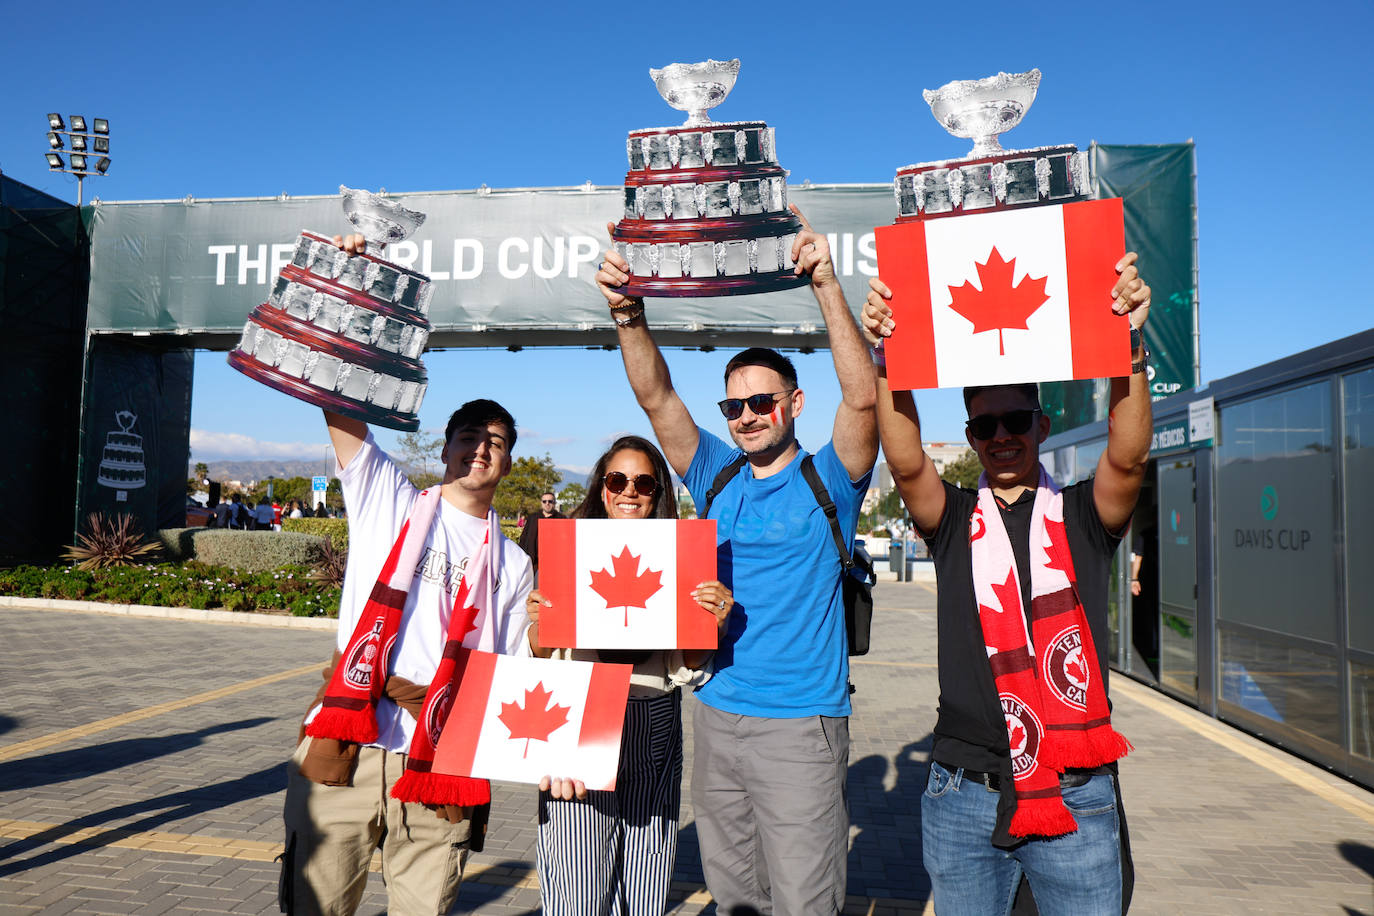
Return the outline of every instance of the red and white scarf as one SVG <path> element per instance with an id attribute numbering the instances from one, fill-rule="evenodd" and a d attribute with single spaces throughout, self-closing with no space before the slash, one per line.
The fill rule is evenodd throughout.
<path id="1" fill-rule="evenodd" d="M 985 474 L 979 478 L 978 505 L 970 518 L 969 536 L 974 586 L 984 641 L 1007 728 L 1017 805 L 1009 831 L 1014 836 L 1057 836 L 1076 831 L 1077 825 L 1061 798 L 1058 775 L 1068 768 L 1093 768 L 1114 761 L 1132 749 L 1128 741 L 1113 729 L 1097 656 L 1078 590 L 1064 525 L 1062 495 L 1041 466 L 1030 525 L 1031 625 L 1027 630 L 1015 557 L 1000 511 Z"/>
<path id="2" fill-rule="evenodd" d="M 438 508 L 441 489 L 434 487 L 419 493 L 385 562 L 326 691 L 321 709 L 305 730 L 312 736 L 368 744 L 377 741 L 376 707 L 383 693 L 391 655 L 399 631 L 407 596 Z M 493 555 L 500 548 L 496 512 L 489 510 L 487 536 L 467 564 L 450 618 L 445 646 L 437 669 L 427 691 L 409 751 L 405 772 L 393 787 L 392 795 L 400 800 L 433 805 L 473 806 L 490 802 L 490 782 L 431 772 L 434 752 L 463 672 L 457 661 L 463 646 L 496 652 Z M 417 607 L 416 615 L 428 611 Z"/>

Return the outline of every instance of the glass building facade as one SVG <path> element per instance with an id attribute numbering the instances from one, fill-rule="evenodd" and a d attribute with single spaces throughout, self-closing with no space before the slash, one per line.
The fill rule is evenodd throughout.
<path id="1" fill-rule="evenodd" d="M 1113 667 L 1213 715 L 1374 788 L 1374 331 L 1370 331 L 1156 402 L 1151 466 L 1130 534 L 1119 552 L 1111 612 Z M 1107 440 L 1104 422 L 1054 435 L 1042 447 L 1047 466 L 1061 485 L 1089 476 Z M 1132 596 L 1132 569 L 1139 572 L 1141 594 Z"/>

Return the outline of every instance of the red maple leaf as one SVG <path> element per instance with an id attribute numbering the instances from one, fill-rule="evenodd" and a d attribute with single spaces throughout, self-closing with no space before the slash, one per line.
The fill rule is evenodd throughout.
<path id="1" fill-rule="evenodd" d="M 1019 613 L 1021 609 L 1020 598 L 1020 586 L 1014 569 L 1008 571 L 1007 581 L 1002 584 L 993 583 L 991 587 L 1000 602 L 1003 611 L 1014 611 Z"/>
<path id="2" fill-rule="evenodd" d="M 997 329 L 999 336 L 999 355 L 1005 355 L 1002 333 L 1003 329 L 1028 329 L 1027 318 L 1050 299 L 1045 291 L 1047 277 L 1035 278 L 1025 276 L 1019 284 L 1013 285 L 1015 258 L 1005 261 L 994 246 L 986 263 L 976 264 L 981 290 L 968 281 L 958 287 L 948 287 L 952 297 L 950 308 L 974 324 L 973 334 Z"/>
<path id="3" fill-rule="evenodd" d="M 526 743 L 523 757 L 527 756 L 530 738 L 546 741 L 552 732 L 567 723 L 569 707 L 551 704 L 551 692 L 545 690 L 541 680 L 534 689 L 525 689 L 525 704 L 523 708 L 517 702 L 501 703 L 501 712 L 498 717 L 508 729 L 512 740 L 524 738 Z"/>
<path id="4" fill-rule="evenodd" d="M 662 572 L 646 570 L 643 574 L 638 573 L 640 557 L 631 554 L 626 545 L 619 555 L 612 557 L 613 574 L 604 569 L 592 572 L 591 588 L 605 599 L 608 607 L 622 607 L 626 610 L 624 624 L 628 627 L 628 608 L 633 607 L 645 608 L 648 599 L 662 588 L 661 578 Z"/>
<path id="5" fill-rule="evenodd" d="M 1057 569 L 1063 572 L 1071 579 L 1073 578 L 1073 569 L 1070 557 L 1065 524 L 1061 521 L 1054 521 L 1047 517 L 1045 521 L 1046 532 L 1050 542 L 1046 547 L 1048 558 L 1048 562 L 1044 565 L 1050 569 Z M 1060 563 L 1061 556 L 1065 562 Z"/>
<path id="6" fill-rule="evenodd" d="M 1067 674 L 1080 684 L 1085 684 L 1087 680 L 1083 667 L 1076 660 L 1070 660 L 1065 662 L 1065 669 Z"/>
<path id="7" fill-rule="evenodd" d="M 1020 725 L 1014 725 L 1009 734 L 1010 747 L 1014 753 L 1018 747 L 1022 746 L 1025 740 L 1025 733 L 1024 728 Z"/>

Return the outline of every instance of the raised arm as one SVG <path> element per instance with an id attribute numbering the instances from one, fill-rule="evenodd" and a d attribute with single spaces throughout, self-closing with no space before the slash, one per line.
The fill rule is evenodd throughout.
<path id="1" fill-rule="evenodd" d="M 627 377 L 639 405 L 650 421 L 667 461 L 680 478 L 685 475 L 698 446 L 698 427 L 675 389 L 665 360 L 649 329 L 642 299 L 626 297 L 615 289 L 629 280 L 629 266 L 613 248 L 608 250 L 596 276 L 597 285 L 607 301 L 617 325 L 619 342 Z M 608 223 L 608 232 L 615 226 Z"/>
<path id="2" fill-rule="evenodd" d="M 346 467 L 359 450 L 366 438 L 368 431 L 366 423 L 325 410 L 324 416 L 339 468 Z M 335 236 L 333 242 L 350 254 L 364 253 L 367 243 L 361 234 L 351 234 L 347 236 Z"/>
<path id="3" fill-rule="evenodd" d="M 934 532 L 942 519 L 946 503 L 944 487 L 938 472 L 924 451 L 921 436 L 919 415 L 911 391 L 890 392 L 885 367 L 878 367 L 876 388 L 876 418 L 885 458 L 898 490 L 920 533 L 928 535 Z M 877 277 L 870 280 L 871 290 L 861 314 L 865 333 L 874 342 L 890 336 L 895 325 L 887 300 L 891 298 L 891 290 Z"/>
<path id="4" fill-rule="evenodd" d="M 1114 313 L 1129 314 L 1132 328 L 1141 330 L 1141 344 L 1132 354 L 1132 360 L 1142 369 L 1123 378 L 1112 378 L 1111 385 L 1107 447 L 1098 461 L 1093 487 L 1094 501 L 1100 518 L 1109 531 L 1119 531 L 1130 521 L 1146 471 L 1152 432 L 1152 411 L 1147 375 L 1144 366 L 1143 326 L 1147 320 L 1151 290 L 1139 277 L 1135 263 L 1138 256 L 1130 251 L 1115 265 L 1120 277 L 1112 292 Z"/>
<path id="5" fill-rule="evenodd" d="M 868 349 L 850 311 L 834 271 L 827 237 L 814 230 L 796 205 L 789 208 L 802 221 L 803 229 L 795 238 L 792 253 L 798 275 L 808 275 L 826 327 L 830 350 L 841 392 L 841 402 L 836 412 L 832 440 L 837 455 L 854 481 L 872 469 L 877 456 L 878 434 L 875 416 L 874 372 Z"/>

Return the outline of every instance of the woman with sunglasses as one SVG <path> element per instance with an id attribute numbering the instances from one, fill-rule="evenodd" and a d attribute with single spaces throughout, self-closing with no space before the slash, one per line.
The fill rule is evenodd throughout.
<path id="1" fill-rule="evenodd" d="M 702 683 L 709 675 L 700 670 L 712 653 L 700 650 L 601 651 L 589 649 L 551 650 L 538 647 L 539 611 L 550 606 L 536 590 L 528 598 L 530 645 L 536 656 L 627 663 L 633 666 L 615 791 L 588 791 L 580 781 L 546 776 L 540 785 L 537 863 L 543 912 L 549 916 L 613 914 L 663 915 L 675 857 L 682 768 L 681 686 Z M 641 436 L 624 436 L 599 458 L 587 483 L 587 495 L 572 518 L 673 519 L 678 517 L 668 465 L 657 448 Z M 714 614 L 722 630 L 734 601 L 731 592 L 720 581 L 702 582 L 692 594 L 701 606 Z"/>

